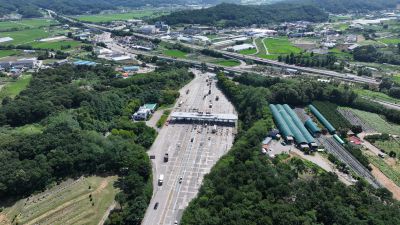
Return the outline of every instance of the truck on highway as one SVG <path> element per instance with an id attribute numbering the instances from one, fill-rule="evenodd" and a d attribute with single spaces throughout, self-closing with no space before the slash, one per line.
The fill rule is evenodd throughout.
<path id="1" fill-rule="evenodd" d="M 162 186 L 164 178 L 164 176 L 162 173 L 159 177 L 158 181 L 158 185 L 161 186 Z"/>
<path id="2" fill-rule="evenodd" d="M 168 162 L 169 157 L 168 153 L 165 153 L 164 158 L 164 162 Z"/>

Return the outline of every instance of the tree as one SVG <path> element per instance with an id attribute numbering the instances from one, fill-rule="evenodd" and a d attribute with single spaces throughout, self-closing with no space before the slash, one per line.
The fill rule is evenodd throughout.
<path id="1" fill-rule="evenodd" d="M 384 90 L 388 90 L 391 89 L 391 88 L 393 84 L 393 82 L 391 78 L 385 77 L 385 79 L 384 77 L 379 85 L 379 89 L 380 91 Z"/>

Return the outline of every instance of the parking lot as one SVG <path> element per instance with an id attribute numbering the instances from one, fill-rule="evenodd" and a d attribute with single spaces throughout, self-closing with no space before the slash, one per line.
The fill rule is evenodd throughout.
<path id="1" fill-rule="evenodd" d="M 204 175 L 209 172 L 212 167 L 218 160 L 223 155 L 229 150 L 232 145 L 234 138 L 235 130 L 235 126 L 222 126 L 218 125 L 215 131 L 213 127 L 214 124 L 198 123 L 191 123 L 174 124 L 172 122 L 161 130 L 155 142 L 149 151 L 149 155 L 156 157 L 152 159 L 153 169 L 153 197 L 142 223 L 147 225 L 166 224 L 172 224 L 179 221 L 184 209 L 196 195 L 201 185 Z M 196 75 L 195 79 L 183 88 L 174 110 L 178 112 L 190 112 L 197 111 L 215 113 L 236 113 L 233 106 L 222 94 L 216 87 L 216 82 L 213 78 L 214 74 L 203 74 L 198 71 L 194 71 Z M 161 186 L 158 185 L 158 179 L 162 173 L 164 180 Z M 168 162 L 164 162 L 164 154 L 168 152 Z M 212 79 L 211 86 L 205 81 Z M 212 94 L 208 94 L 210 89 Z M 155 206 L 158 202 L 156 209 Z"/>

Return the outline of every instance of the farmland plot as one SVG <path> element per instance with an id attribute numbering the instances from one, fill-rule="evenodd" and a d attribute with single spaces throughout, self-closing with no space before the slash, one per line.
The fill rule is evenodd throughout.
<path id="1" fill-rule="evenodd" d="M 339 112 L 351 125 L 356 126 L 361 126 L 363 131 L 367 132 L 368 133 L 372 133 L 376 132 L 370 125 L 366 123 L 362 120 L 349 109 L 348 108 L 340 107 L 338 109 Z"/>
<path id="2" fill-rule="evenodd" d="M 377 114 L 359 110 L 349 108 L 354 114 L 371 127 L 372 127 L 378 132 L 382 133 L 386 133 L 396 135 L 400 135 L 400 125 L 393 124 L 388 122 L 383 116 Z"/>
<path id="3" fill-rule="evenodd" d="M 320 112 L 336 129 L 345 128 L 350 128 L 351 124 L 338 112 L 338 107 L 335 103 L 316 101 L 312 103 Z"/>
<path id="4" fill-rule="evenodd" d="M 107 209 L 114 201 L 115 196 L 118 191 L 113 185 L 117 178 L 116 176 L 106 177 L 91 176 L 93 177 L 82 177 L 76 180 L 69 179 L 42 193 L 34 195 L 16 202 L 13 206 L 4 209 L 0 216 L 0 224 L 10 224 L 13 220 L 13 223 L 28 225 L 39 224 L 44 225 L 63 224 L 67 225 L 72 224 L 76 225 L 85 224 L 97 225 L 103 216 Z"/>

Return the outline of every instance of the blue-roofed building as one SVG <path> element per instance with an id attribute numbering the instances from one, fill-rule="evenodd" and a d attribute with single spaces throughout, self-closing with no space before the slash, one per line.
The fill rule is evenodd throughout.
<path id="1" fill-rule="evenodd" d="M 95 66 L 98 64 L 95 62 L 82 60 L 78 60 L 78 61 L 73 62 L 73 65 L 78 66 Z"/>
<path id="2" fill-rule="evenodd" d="M 139 70 L 139 66 L 126 66 L 122 68 L 124 70 L 122 71 L 129 72 L 135 72 Z"/>

